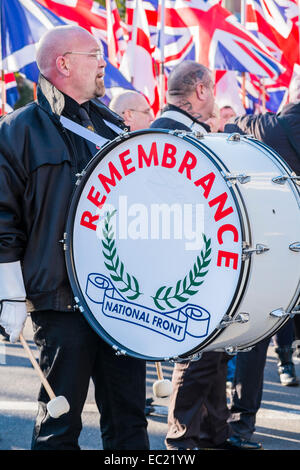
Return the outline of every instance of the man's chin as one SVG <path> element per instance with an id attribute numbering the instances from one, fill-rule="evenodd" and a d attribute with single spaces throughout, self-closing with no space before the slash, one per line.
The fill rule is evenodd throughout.
<path id="1" fill-rule="evenodd" d="M 105 87 L 101 88 L 102 89 L 98 88 L 97 88 L 95 92 L 95 96 L 96 98 L 100 98 L 104 96 L 105 94 Z"/>

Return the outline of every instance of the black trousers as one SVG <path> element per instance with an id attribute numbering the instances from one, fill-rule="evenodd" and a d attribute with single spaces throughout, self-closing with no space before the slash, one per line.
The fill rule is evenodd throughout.
<path id="1" fill-rule="evenodd" d="M 100 413 L 100 424 L 103 446 L 107 450 L 134 450 L 149 449 L 149 442 L 147 432 L 147 421 L 144 413 L 145 401 L 146 363 L 135 358 L 124 356 L 116 356 L 112 348 L 95 333 L 84 318 L 79 312 L 65 312 L 44 311 L 31 313 L 34 331 L 34 340 L 40 350 L 40 366 L 57 396 L 62 395 L 66 397 L 70 405 L 70 412 L 56 419 L 51 418 L 47 412 L 46 405 L 49 399 L 43 385 L 38 396 L 39 406 L 32 441 L 32 450 L 79 450 L 78 440 L 82 427 L 81 415 L 88 391 L 91 377 L 95 387 L 95 400 Z"/>
<path id="2" fill-rule="evenodd" d="M 166 440 L 167 449 L 192 449 L 196 447 L 215 447 L 224 442 L 231 434 L 231 430 L 227 421 L 229 414 L 226 398 L 226 381 L 228 356 L 221 352 L 204 352 L 200 360 L 192 362 L 177 363 L 174 368 L 172 379 L 173 391 L 170 400 L 168 420 L 168 429 Z"/>
<path id="3" fill-rule="evenodd" d="M 268 349 L 271 338 L 266 338 L 255 345 L 252 350 L 245 352 L 241 352 L 237 353 L 235 375 L 231 392 L 230 406 L 231 414 L 229 419 L 234 435 L 250 440 L 255 431 L 256 415 L 261 405 L 263 391 L 264 371 Z M 277 333 L 273 338 L 276 347 L 280 347 L 291 346 L 293 341 L 293 320 L 289 320 Z"/>

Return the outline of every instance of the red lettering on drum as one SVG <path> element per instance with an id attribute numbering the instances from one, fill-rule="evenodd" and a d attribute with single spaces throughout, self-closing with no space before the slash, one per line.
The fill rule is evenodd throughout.
<path id="1" fill-rule="evenodd" d="M 180 174 L 181 172 L 181 175 L 185 169 L 187 178 L 191 180 L 191 170 L 194 169 L 197 163 L 197 159 L 196 156 L 189 151 L 187 151 L 183 158 L 182 162 L 178 170 Z"/>
<path id="2" fill-rule="evenodd" d="M 216 222 L 225 217 L 233 212 L 233 208 L 231 206 L 224 210 L 224 207 L 227 200 L 228 196 L 226 192 L 225 192 L 215 198 L 208 203 L 210 207 L 212 207 L 217 204 L 218 204 L 216 213 L 215 214 L 214 218 Z"/>
<path id="3" fill-rule="evenodd" d="M 88 194 L 87 199 L 95 205 L 97 206 L 95 207 L 102 207 L 106 200 L 106 196 L 103 196 L 101 200 L 102 201 L 99 201 L 100 193 L 99 191 L 96 191 L 96 194 L 94 195 L 95 188 L 96 187 L 92 186 Z"/>
<path id="4" fill-rule="evenodd" d="M 129 149 L 119 154 L 119 158 L 124 172 L 125 177 L 136 170 L 134 166 L 130 168 L 127 167 L 131 164 L 132 164 L 132 160 L 131 158 L 125 159 L 125 157 L 129 155 L 130 151 Z"/>
<path id="5" fill-rule="evenodd" d="M 164 149 L 161 165 L 163 167 L 170 168 L 174 168 L 176 164 L 176 160 L 175 155 L 177 150 L 175 146 L 171 144 L 167 143 L 166 142 Z"/>
<path id="6" fill-rule="evenodd" d="M 221 267 L 222 263 L 222 259 L 225 259 L 225 267 L 231 267 L 230 264 L 231 259 L 233 261 L 232 266 L 233 269 L 236 270 L 238 266 L 238 257 L 239 257 L 238 253 L 229 252 L 220 250 L 218 251 L 217 266 Z"/>
<path id="7" fill-rule="evenodd" d="M 87 211 L 83 212 L 80 223 L 80 225 L 82 225 L 90 229 L 95 230 L 97 229 L 97 226 L 94 222 L 98 221 L 99 217 L 99 215 L 97 215 L 93 216 L 90 211 Z"/>
<path id="8" fill-rule="evenodd" d="M 234 225 L 230 224 L 225 224 L 219 228 L 217 233 L 217 237 L 219 244 L 223 244 L 223 239 L 222 237 L 224 232 L 229 231 L 233 233 L 233 238 L 234 242 L 238 242 L 239 238 L 239 234 L 237 229 Z"/>
<path id="9" fill-rule="evenodd" d="M 203 196 L 207 199 L 209 195 L 213 184 L 215 179 L 215 174 L 212 172 L 208 174 L 194 182 L 194 183 L 196 187 L 201 186 L 204 190 Z"/>
<path id="10" fill-rule="evenodd" d="M 149 168 L 150 165 L 153 159 L 153 164 L 154 166 L 158 166 L 159 162 L 158 161 L 157 147 L 156 142 L 153 142 L 148 157 L 142 145 L 140 143 L 138 146 L 138 166 L 139 168 L 143 168 L 143 160 Z"/>
<path id="11" fill-rule="evenodd" d="M 121 175 L 111 161 L 108 165 L 109 166 L 110 176 L 110 178 L 100 173 L 98 177 L 104 188 L 107 193 L 109 193 L 111 189 L 109 188 L 108 184 L 112 185 L 110 186 L 115 186 L 116 184 L 116 178 L 121 181 L 122 177 Z"/>

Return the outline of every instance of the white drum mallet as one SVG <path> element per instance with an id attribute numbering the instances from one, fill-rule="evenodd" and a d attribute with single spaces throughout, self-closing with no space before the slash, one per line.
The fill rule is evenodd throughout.
<path id="1" fill-rule="evenodd" d="M 58 396 L 56 397 L 49 383 L 45 377 L 31 350 L 22 334 L 20 334 L 19 338 L 21 343 L 29 358 L 41 381 L 50 399 L 50 400 L 47 404 L 47 408 L 49 415 L 53 418 L 58 418 L 62 415 L 68 413 L 70 409 L 70 406 L 67 400 L 64 396 Z"/>
<path id="2" fill-rule="evenodd" d="M 163 374 L 162 367 L 160 362 L 155 362 L 158 379 L 153 385 L 153 393 L 156 397 L 160 398 L 164 398 L 170 396 L 172 392 L 172 384 L 170 380 L 166 379 L 164 379 Z"/>

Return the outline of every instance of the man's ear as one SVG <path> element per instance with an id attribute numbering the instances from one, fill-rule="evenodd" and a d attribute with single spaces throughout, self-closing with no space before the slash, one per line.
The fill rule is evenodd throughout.
<path id="1" fill-rule="evenodd" d="M 195 91 L 198 99 L 200 99 L 202 101 L 205 97 L 205 85 L 204 87 L 203 83 L 199 82 L 196 86 Z"/>
<path id="2" fill-rule="evenodd" d="M 56 60 L 56 66 L 58 71 L 65 76 L 70 76 L 70 73 L 69 60 L 67 57 L 60 55 L 62 56 L 58 56 Z"/>
<path id="3" fill-rule="evenodd" d="M 130 109 L 126 109 L 122 114 L 124 120 L 126 124 L 130 126 L 130 124 L 132 121 L 133 116 L 132 115 L 132 111 Z"/>

